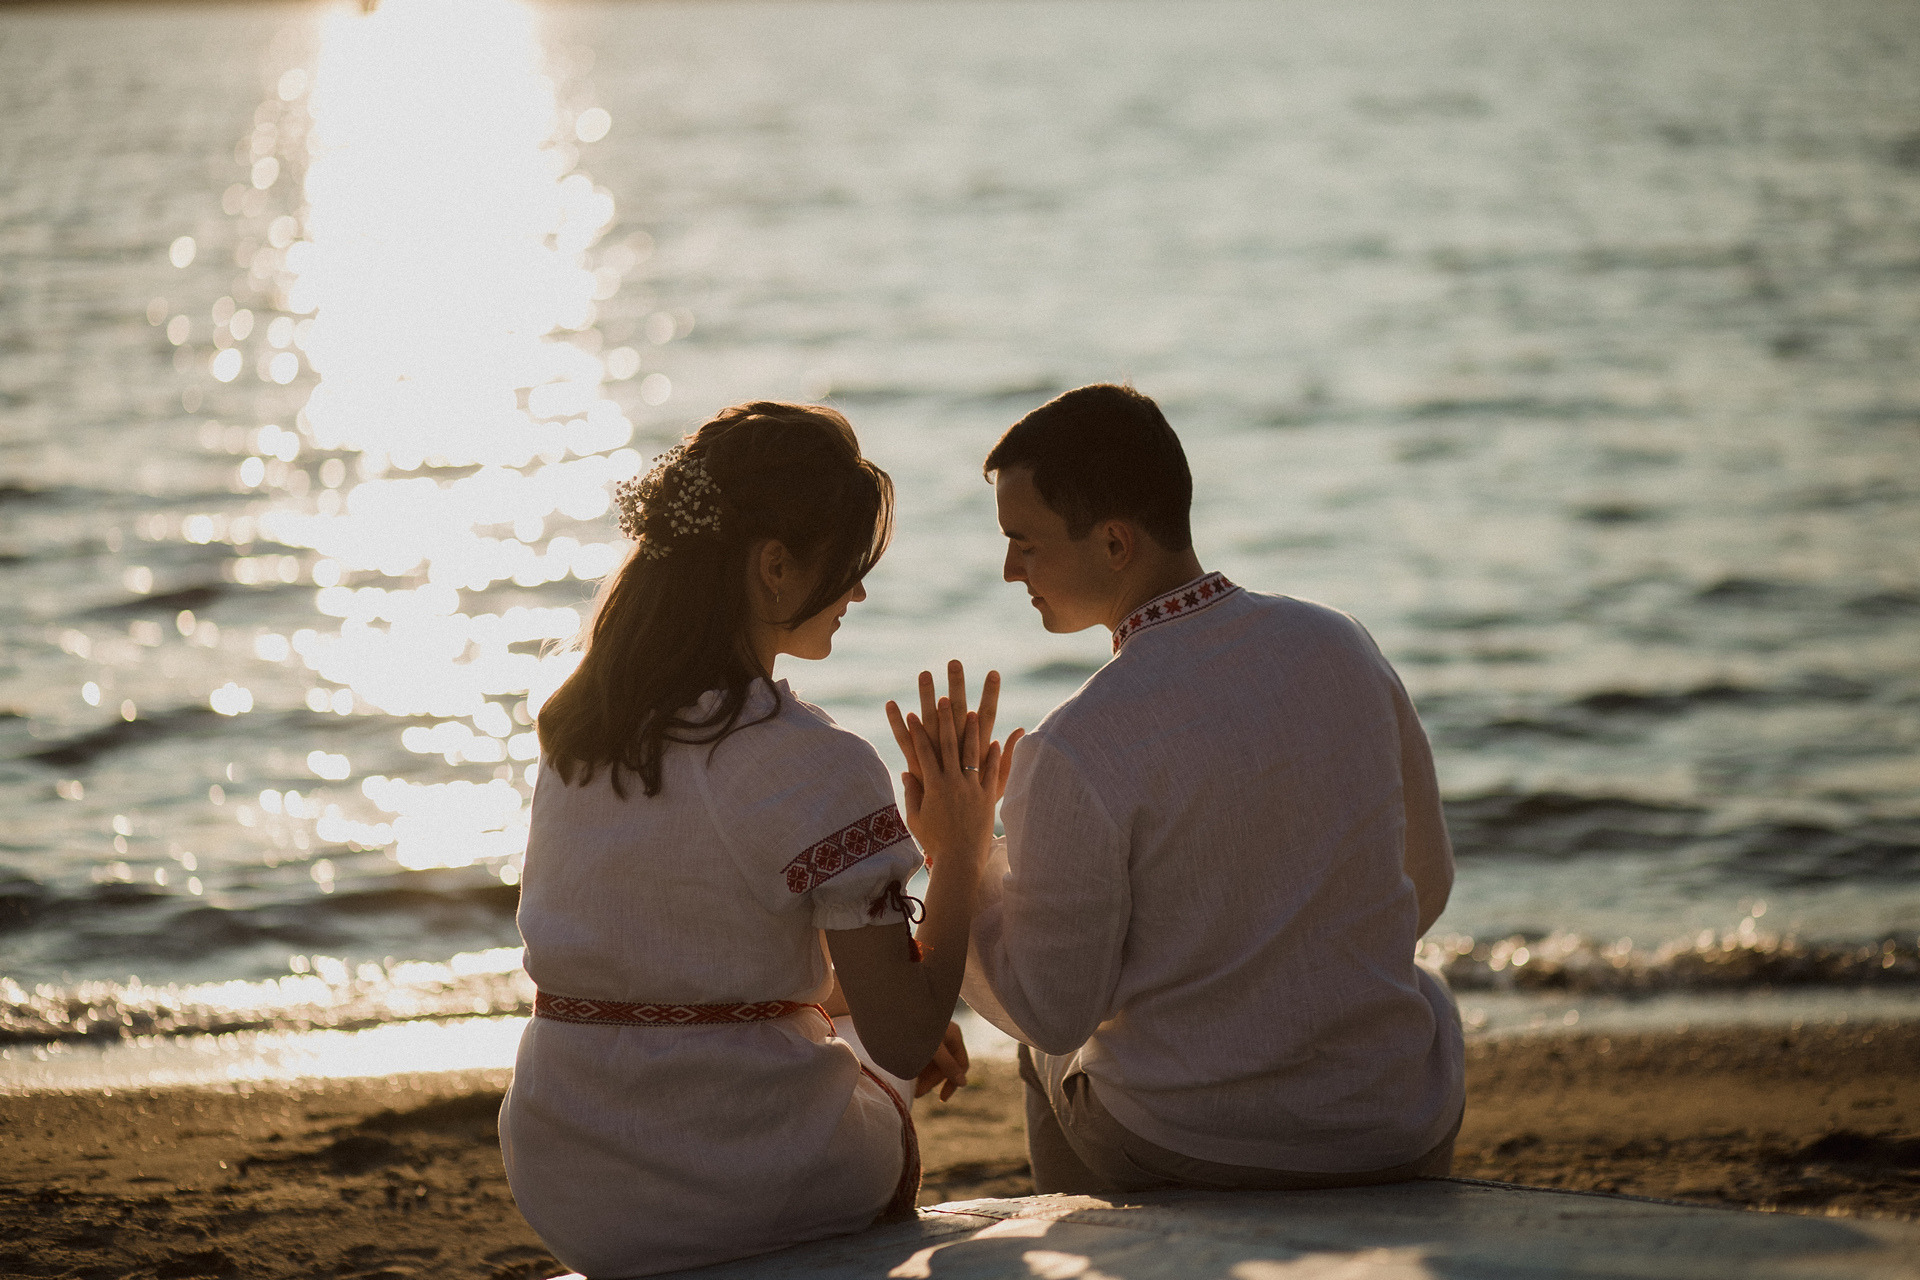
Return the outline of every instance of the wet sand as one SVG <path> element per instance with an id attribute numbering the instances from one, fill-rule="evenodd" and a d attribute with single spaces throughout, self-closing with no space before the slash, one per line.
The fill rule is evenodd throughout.
<path id="1" fill-rule="evenodd" d="M 504 1072 L 467 1072 L 217 1090 L 167 1089 L 2 1097 L 0 1110 L 0 1275 L 153 1278 L 334 1276 L 386 1280 L 418 1276 L 529 1280 L 562 1272 L 515 1212 L 501 1170 L 494 1121 Z M 1920 1023 L 1482 1041 L 1469 1047 L 1469 1110 L 1458 1145 L 1457 1175 L 1818 1213 L 1920 1216 Z M 1019 1085 L 1010 1064 L 988 1062 L 950 1103 L 923 1099 L 917 1106 L 927 1173 L 922 1203 L 1027 1193 Z"/>

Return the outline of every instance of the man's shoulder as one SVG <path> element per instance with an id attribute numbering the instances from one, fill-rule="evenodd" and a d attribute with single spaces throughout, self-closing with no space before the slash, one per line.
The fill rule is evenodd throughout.
<path id="1" fill-rule="evenodd" d="M 1242 591 L 1259 622 L 1270 628 L 1323 637 L 1330 641 L 1345 641 L 1367 648 L 1372 648 L 1371 639 L 1364 626 L 1351 614 L 1334 606 L 1310 599 L 1276 593 Z"/>
<path id="2" fill-rule="evenodd" d="M 1206 612 L 1129 638 L 1121 651 L 1057 706 L 1044 723 L 1070 723 L 1115 702 L 1128 702 L 1139 696 L 1142 686 L 1173 678 L 1184 684 L 1222 670 L 1213 664 L 1193 664 L 1196 653 L 1212 659 L 1224 650 L 1243 645 L 1261 647 L 1278 642 L 1296 650 L 1301 643 L 1350 649 L 1373 657 L 1379 652 L 1369 632 L 1355 616 L 1335 606 L 1299 596 L 1241 588 Z"/>
<path id="3" fill-rule="evenodd" d="M 1104 684 L 1111 685 L 1133 672 L 1145 676 L 1187 663 L 1198 653 L 1211 657 L 1241 645 L 1261 647 L 1278 642 L 1295 648 L 1302 642 L 1350 647 L 1372 652 L 1372 638 L 1356 617 L 1332 605 L 1302 597 L 1241 587 L 1213 608 L 1127 642 L 1120 654 L 1088 682 L 1089 690 Z M 1182 681 L 1206 674 L 1204 669 L 1181 669 Z"/>
<path id="4" fill-rule="evenodd" d="M 1372 666 L 1385 661 L 1369 632 L 1353 615 L 1328 604 L 1306 598 L 1244 589 L 1206 614 L 1130 639 L 1123 650 L 1048 714 L 1040 726 L 1069 741 L 1088 728 L 1096 728 L 1113 716 L 1165 697 L 1190 696 L 1197 689 L 1217 681 L 1232 685 L 1249 677 L 1248 659 L 1256 669 L 1276 660 L 1282 663 L 1361 662 Z"/>
<path id="5" fill-rule="evenodd" d="M 1025 737 L 1061 755 L 1084 770 L 1090 757 L 1106 755 L 1119 725 L 1140 709 L 1140 690 L 1131 683 L 1112 661 L 1095 672 L 1081 687 L 1047 712 Z"/>
<path id="6" fill-rule="evenodd" d="M 1071 740 L 1077 725 L 1087 722 L 1103 700 L 1098 693 L 1090 693 L 1101 673 L 1097 672 L 1085 684 L 1051 709 L 1025 734 L 1025 738 L 1057 744 L 1063 739 Z"/>

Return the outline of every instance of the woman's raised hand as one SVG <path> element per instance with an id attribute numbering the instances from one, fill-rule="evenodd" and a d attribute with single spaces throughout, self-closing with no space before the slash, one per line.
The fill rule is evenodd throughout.
<path id="1" fill-rule="evenodd" d="M 889 701 L 886 706 L 892 732 L 907 761 L 908 772 L 902 779 L 910 796 L 920 784 L 921 769 L 916 747 L 897 703 Z M 979 739 L 991 751 L 1001 684 L 1000 674 L 995 670 L 989 672 L 984 682 L 978 711 Z M 982 775 L 993 782 L 995 802 L 1004 794 L 1012 759 L 1013 748 L 1024 734 L 1024 729 L 1016 729 L 1001 747 L 995 773 Z M 957 659 L 948 664 L 949 695 L 944 704 L 957 708 L 962 717 L 967 714 L 967 704 L 964 667 Z M 932 725 L 942 701 L 936 699 L 932 672 L 922 671 L 918 679 L 922 723 Z"/>
<path id="2" fill-rule="evenodd" d="M 958 662 L 949 665 L 949 696 L 936 697 L 931 673 L 921 673 L 919 713 L 903 715 L 897 703 L 886 704 L 891 728 L 909 764 L 904 808 L 907 825 L 933 866 L 925 895 L 925 914 L 914 937 L 919 947 L 909 962 L 894 927 L 827 931 L 828 945 L 857 1028 L 877 1061 L 899 1075 L 917 1075 L 916 1095 L 939 1087 L 944 1098 L 965 1081 L 968 1063 L 965 1047 L 951 1019 L 965 967 L 972 919 L 991 844 L 994 810 L 1005 782 L 1004 749 L 990 738 L 1000 681 L 990 674 L 979 711 L 967 710 L 964 672 Z"/>
<path id="3" fill-rule="evenodd" d="M 978 712 L 967 711 L 964 669 L 958 661 L 949 664 L 949 696 L 936 698 L 931 672 L 920 673 L 921 714 L 902 714 L 896 702 L 887 703 L 888 720 L 910 768 L 904 778 L 908 826 L 930 858 L 951 851 L 983 849 L 991 837 L 994 807 L 1004 790 L 1011 747 L 1021 734 L 1017 730 L 1005 746 L 990 740 L 1000 683 L 998 672 L 988 673 Z"/>

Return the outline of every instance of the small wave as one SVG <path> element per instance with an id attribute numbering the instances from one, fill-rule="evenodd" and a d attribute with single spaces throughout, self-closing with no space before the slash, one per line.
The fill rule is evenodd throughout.
<path id="1" fill-rule="evenodd" d="M 1604 525 L 1614 525 L 1655 521 L 1663 517 L 1664 512 L 1657 508 L 1622 502 L 1593 504 L 1577 509 L 1574 514 L 1579 519 L 1589 523 Z"/>
<path id="2" fill-rule="evenodd" d="M 150 713 L 139 713 L 133 721 L 118 720 L 16 757 L 61 769 L 89 765 L 106 754 L 170 737 L 199 735 L 234 725 L 233 721 L 212 711 L 208 706 L 188 706 Z M 249 718 L 251 730 L 258 732 L 271 725 L 273 730 L 300 739 L 351 732 L 351 723 L 338 716 L 313 712 L 305 708 L 293 708 L 281 711 L 254 712 Z"/>
<path id="3" fill-rule="evenodd" d="M 1494 398 L 1440 398 L 1419 402 L 1409 407 L 1407 414 L 1415 418 L 1488 417 L 1520 417 L 1558 419 L 1576 419 L 1598 415 L 1637 416 L 1645 411 L 1609 400 L 1551 400 L 1528 396 Z"/>
<path id="4" fill-rule="evenodd" d="M 29 990 L 0 977 L 0 1044 L 115 1040 L 120 1038 L 260 1031 L 358 1030 L 391 1022 L 529 1013 L 533 995 L 531 981 L 520 968 L 520 947 L 459 954 L 444 963 L 415 961 L 354 966 L 332 957 L 295 958 L 295 972 L 278 979 L 164 986 L 94 982 L 65 987 L 41 986 Z"/>
<path id="5" fill-rule="evenodd" d="M 1679 689 L 1639 688 L 1602 688 L 1565 702 L 1517 713 L 1508 709 L 1482 710 L 1466 700 L 1424 699 L 1421 705 L 1435 739 L 1449 745 L 1475 747 L 1514 738 L 1539 737 L 1576 741 L 1623 743 L 1637 741 L 1649 721 L 1677 718 L 1703 711 L 1731 708 L 1762 709 L 1809 703 L 1859 703 L 1875 696 L 1875 685 L 1837 673 L 1810 671 L 1767 687 L 1718 680 Z"/>
<path id="6" fill-rule="evenodd" d="M 1481 747 L 1494 743 L 1529 738 L 1579 742 L 1602 742 L 1619 743 L 1633 740 L 1634 735 L 1610 727 L 1603 723 L 1572 717 L 1547 715 L 1543 716 L 1504 716 L 1472 725 L 1452 725 L 1435 734 L 1436 739 L 1449 746 Z"/>
<path id="7" fill-rule="evenodd" d="M 0 882 L 0 933 L 66 920 L 93 921 L 111 920 L 114 931 L 122 927 L 129 911 L 197 900 L 182 897 L 152 883 L 113 881 L 89 885 L 79 892 L 64 897 L 36 880 L 15 874 Z"/>
<path id="8" fill-rule="evenodd" d="M 1911 405 L 1889 404 L 1836 415 L 1837 420 L 1844 424 L 1855 424 L 1870 427 L 1893 426 L 1899 427 L 1920 425 L 1920 404 Z"/>
<path id="9" fill-rule="evenodd" d="M 134 597 L 90 608 L 78 616 L 94 618 L 116 618 L 153 613 L 172 613 L 181 610 L 200 610 L 212 605 L 231 589 L 223 582 L 192 585 L 166 592 Z"/>
<path id="10" fill-rule="evenodd" d="M 517 885 L 508 885 L 490 879 L 483 883 L 458 889 L 436 888 L 410 883 L 330 895 L 315 902 L 304 902 L 302 908 L 355 916 L 400 912 L 426 917 L 437 913 L 474 907 L 511 919 L 519 905 L 520 891 Z"/>
<path id="11" fill-rule="evenodd" d="M 270 943 L 292 950 L 361 949 L 382 945 L 380 939 L 404 936 L 416 943 L 433 938 L 449 949 L 511 939 L 519 889 L 473 873 L 428 871 L 390 874 L 359 888 L 318 895 L 296 885 L 277 899 L 231 908 L 149 883 L 108 880 L 65 895 L 22 875 L 0 879 L 0 935 L 31 929 L 42 930 L 41 950 L 54 957 L 96 963 L 115 956 L 137 964 L 151 960 L 196 961 Z"/>
<path id="12" fill-rule="evenodd" d="M 1888 503 L 1902 505 L 1910 503 L 1916 495 L 1911 488 L 1893 479 L 1881 477 L 1857 483 L 1823 486 L 1806 491 L 1795 505 L 1805 510 L 1845 510 L 1864 505 Z"/>
<path id="13" fill-rule="evenodd" d="M 120 720 L 21 756 L 25 760 L 62 768 L 84 766 L 111 752 L 157 740 L 202 729 L 219 717 L 207 707 L 184 707 L 149 715 L 141 715 L 130 721 Z"/>
<path id="14" fill-rule="evenodd" d="M 1475 631 L 1522 625 L 1529 620 L 1522 615 L 1504 611 L 1481 612 L 1435 609 L 1416 611 L 1408 616 L 1407 621 L 1417 628 L 1440 631 Z"/>
<path id="15" fill-rule="evenodd" d="M 1566 857 L 1590 853 L 1636 851 L 1674 847 L 1695 838 L 1708 816 L 1705 810 L 1691 806 L 1653 803 L 1614 796 L 1590 796 L 1559 792 L 1498 792 L 1446 803 L 1447 824 L 1457 853 L 1463 855 L 1523 855 L 1539 857 Z"/>
<path id="16" fill-rule="evenodd" d="M 1583 251 L 1577 257 L 1578 265 L 1589 271 L 1635 270 L 1663 271 L 1680 270 L 1718 270 L 1749 266 L 1761 259 L 1761 251 L 1758 245 L 1742 242 L 1730 244 L 1671 244 L 1665 245 L 1642 243 L 1597 247 Z"/>
<path id="17" fill-rule="evenodd" d="M 1695 121 L 1666 120 L 1653 125 L 1653 133 L 1669 146 L 1682 149 L 1706 145 L 1723 145 L 1730 141 L 1730 135 L 1724 130 L 1716 126 Z"/>
<path id="18" fill-rule="evenodd" d="M 23 876 L 9 875 L 0 881 L 0 934 L 30 925 L 41 915 L 48 898 L 47 890 L 36 881 Z"/>
<path id="19" fill-rule="evenodd" d="M 1705 842 L 1722 863 L 1738 865 L 1744 874 L 1777 887 L 1800 887 L 1870 879 L 1910 880 L 1920 878 L 1920 821 L 1880 821 L 1842 829 L 1807 823 L 1768 822 L 1743 826 Z"/>
<path id="20" fill-rule="evenodd" d="M 1495 720 L 1473 723 L 1457 723 L 1434 730 L 1434 741 L 1450 747 L 1487 747 L 1496 743 L 1503 745 L 1526 739 L 1546 739 L 1568 743 L 1631 743 L 1636 735 L 1605 723 L 1576 716 L 1501 716 Z"/>
<path id="21" fill-rule="evenodd" d="M 62 902 L 74 944 L 96 962 L 113 956 L 134 964 L 191 962 L 212 955 L 262 944 L 309 948 L 340 945 L 345 939 L 337 928 L 330 928 L 315 907 L 326 901 L 323 897 L 297 907 L 230 910 L 147 887 L 136 887 L 136 893 L 109 905 L 98 899 L 88 905 L 96 909 L 84 915 L 72 910 L 78 903 Z M 100 918 L 102 904 L 123 908 L 110 923 Z M 149 913 L 129 916 L 127 907 L 149 907 Z"/>
<path id="22" fill-rule="evenodd" d="M 1579 698 L 1572 705 L 1582 711 L 1603 715 L 1647 715 L 1664 716 L 1684 714 L 1702 707 L 1772 701 L 1765 691 L 1726 682 L 1711 682 L 1676 692 L 1660 692 L 1616 689 L 1599 691 Z"/>
<path id="23" fill-rule="evenodd" d="M 1762 934 L 1749 919 L 1736 931 L 1720 934 L 1709 931 L 1651 949 L 1637 949 L 1630 938 L 1607 943 L 1575 934 L 1513 935 L 1493 940 L 1459 936 L 1423 942 L 1419 963 L 1443 976 L 1459 991 L 1568 992 L 1586 994 L 1647 995 L 1681 992 L 1718 993 L 1789 987 L 1902 987 L 1920 990 L 1920 939 L 1891 937 L 1860 944 L 1819 942 Z"/>
<path id="24" fill-rule="evenodd" d="M 830 399 L 834 404 L 869 405 L 885 404 L 928 396 L 934 394 L 930 389 L 889 383 L 862 383 L 849 381 L 844 383 L 836 382 L 833 386 Z"/>
<path id="25" fill-rule="evenodd" d="M 1048 378 L 1012 380 L 1000 384 L 975 387 L 901 384 L 884 382 L 835 382 L 830 397 L 835 404 L 881 404 L 918 399 L 937 399 L 956 404 L 967 404 L 993 407 L 1013 403 L 1039 404 L 1061 393 L 1067 388 L 1056 380 Z"/>
<path id="26" fill-rule="evenodd" d="M 44 487 L 8 482 L 0 484 L 0 505 L 20 503 L 64 503 L 97 505 L 107 496 L 99 491 L 72 486 L 59 485 Z"/>
<path id="27" fill-rule="evenodd" d="M 1459 456 L 1468 450 L 1470 445 L 1456 437 L 1443 435 L 1429 435 L 1404 441 L 1395 446 L 1394 455 L 1398 461 L 1417 463 Z"/>
<path id="28" fill-rule="evenodd" d="M 1806 671 L 1768 688 L 1715 680 L 1678 691 L 1618 689 L 1601 690 L 1575 700 L 1570 706 L 1580 711 L 1603 715 L 1680 715 L 1706 707 L 1745 706 L 1774 706 L 1807 702 L 1858 702 L 1871 697 L 1875 690 L 1868 682 L 1830 672 Z"/>
<path id="29" fill-rule="evenodd" d="M 1615 796 L 1590 796 L 1558 792 L 1523 793 L 1503 791 L 1445 802 L 1445 811 L 1455 853 L 1463 858 L 1510 856 L 1555 859 L 1610 853 L 1691 851 L 1702 861 L 1724 867 L 1743 883 L 1786 888 L 1871 879 L 1908 882 L 1920 879 L 1920 819 L 1870 819 L 1844 826 L 1766 820 L 1717 829 L 1710 810 L 1692 805 L 1654 803 Z"/>
<path id="30" fill-rule="evenodd" d="M 1400 93 L 1367 93 L 1356 96 L 1351 105 L 1359 113 L 1394 119 L 1413 117 L 1469 118 L 1490 115 L 1494 109 L 1483 96 L 1470 90 L 1438 89 Z"/>
<path id="31" fill-rule="evenodd" d="M 1911 616 L 1920 613 L 1920 590 L 1891 590 L 1868 594 L 1848 601 L 1845 606 L 1849 612 L 1861 617 L 1882 618 Z"/>
<path id="32" fill-rule="evenodd" d="M 1794 584 L 1742 577 L 1728 577 L 1703 588 L 1695 594 L 1695 599 L 1703 603 L 1742 606 L 1756 606 L 1773 605 L 1804 594 L 1804 588 Z"/>
<path id="33" fill-rule="evenodd" d="M 964 399 L 976 404 L 995 405 L 1010 401 L 1025 403 L 1029 402 L 1036 406 L 1058 395 L 1068 388 L 1053 379 L 1041 378 L 1032 380 L 1011 382 L 998 386 L 980 388 L 965 395 Z"/>

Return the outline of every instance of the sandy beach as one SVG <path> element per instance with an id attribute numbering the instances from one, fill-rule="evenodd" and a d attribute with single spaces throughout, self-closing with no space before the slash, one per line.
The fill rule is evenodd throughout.
<path id="1" fill-rule="evenodd" d="M 515 1212 L 501 1171 L 494 1121 L 505 1073 L 465 1072 L 267 1086 L 32 1094 L 0 1098 L 0 1277 L 350 1277 L 373 1280 L 420 1276 L 531 1280 L 562 1272 Z M 1920 1217 L 1920 1023 L 1485 1040 L 1469 1046 L 1469 1106 L 1455 1168 L 1457 1175 L 1811 1213 Z M 922 1203 L 1027 1193 L 1019 1086 L 1010 1063 L 988 1062 L 950 1103 L 922 1099 L 916 1109 L 927 1166 Z"/>

